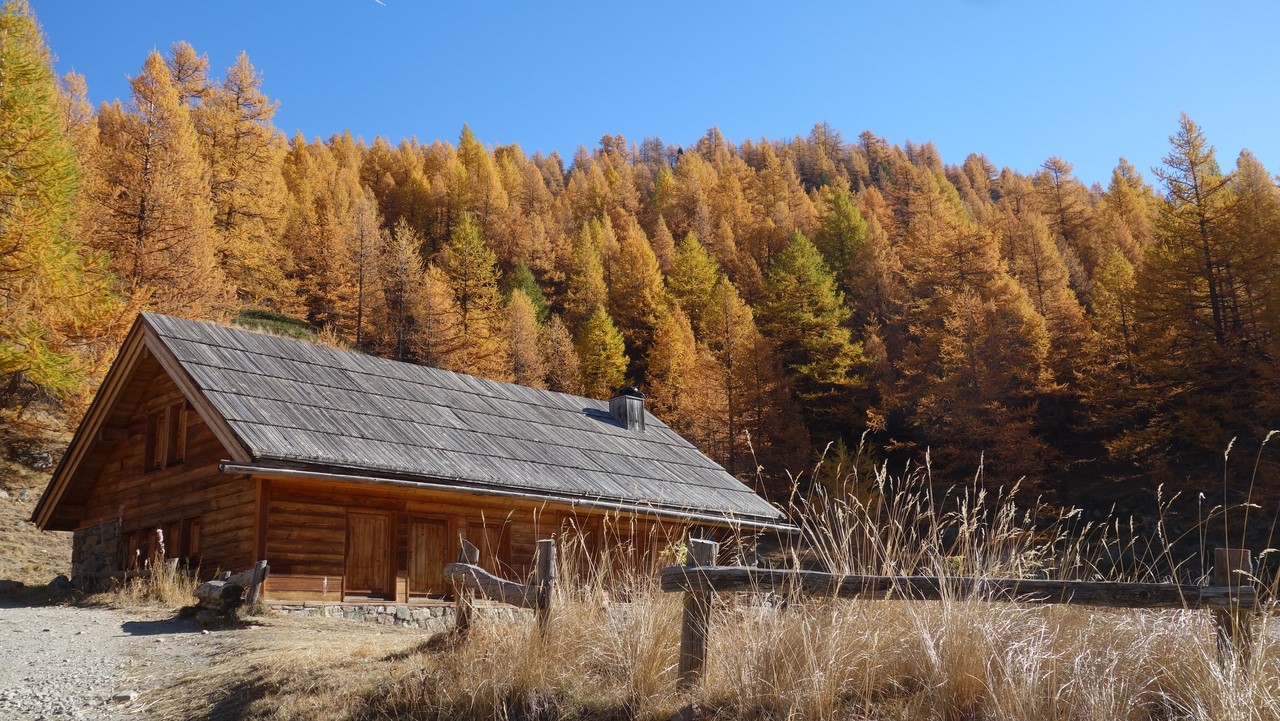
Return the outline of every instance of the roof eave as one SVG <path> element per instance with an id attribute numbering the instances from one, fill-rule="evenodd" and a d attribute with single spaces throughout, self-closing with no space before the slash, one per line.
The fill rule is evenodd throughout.
<path id="1" fill-rule="evenodd" d="M 65 491 L 69 481 L 102 425 L 104 419 L 114 404 L 122 385 L 122 380 L 128 377 L 136 364 L 143 345 L 142 319 L 140 315 L 129 330 L 91 403 L 35 507 L 30 520 L 41 530 L 50 530 L 54 512 Z"/>

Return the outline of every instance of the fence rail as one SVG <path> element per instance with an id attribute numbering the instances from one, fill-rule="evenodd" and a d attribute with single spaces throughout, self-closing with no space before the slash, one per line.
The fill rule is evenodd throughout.
<path id="1" fill-rule="evenodd" d="M 937 600 L 947 597 L 975 597 L 985 601 L 1084 605 L 1116 608 L 1163 609 L 1209 609 L 1216 624 L 1220 658 L 1225 662 L 1233 654 L 1246 661 L 1251 649 L 1251 615 L 1257 603 L 1256 591 L 1249 585 L 1253 568 L 1249 551 L 1218 549 L 1215 553 L 1214 582 L 1219 585 L 1205 587 L 1181 584 L 1133 583 L 1022 579 L 988 579 L 965 577 L 889 576 L 837 574 L 814 571 L 714 566 L 719 544 L 711 541 L 691 540 L 688 566 L 661 569 L 661 590 L 685 594 L 677 686 L 687 690 L 699 682 L 705 662 L 712 593 L 744 591 L 786 593 L 832 598 L 871 598 L 910 601 Z"/>
<path id="2" fill-rule="evenodd" d="M 843 575 L 814 571 L 737 567 L 710 566 L 706 567 L 669 567 L 661 570 L 661 589 L 666 592 L 726 592 L 757 591 L 845 598 L 894 598 L 904 600 L 937 600 L 944 597 L 967 596 L 1027 603 L 1076 604 L 1109 607 L 1154 609 L 1163 608 L 1225 608 L 1236 606 L 1252 608 L 1257 600 L 1252 587 L 1204 587 L 1196 585 L 957 577 Z"/>
<path id="3" fill-rule="evenodd" d="M 534 610 L 540 627 L 545 630 L 548 622 L 556 571 L 556 545 L 554 539 L 544 539 L 537 542 L 534 577 L 530 584 L 522 584 L 496 576 L 479 566 L 479 549 L 463 537 L 460 541 L 459 561 L 444 566 L 445 579 L 455 588 L 456 610 L 456 631 L 464 635 L 470 628 L 472 612 L 472 598 L 477 595 L 492 600 Z"/>
<path id="4" fill-rule="evenodd" d="M 730 592 L 767 592 L 829 598 L 857 598 L 908 601 L 973 598 L 981 601 L 1081 605 L 1116 608 L 1208 610 L 1215 624 L 1220 660 L 1248 660 L 1252 641 L 1251 616 L 1259 602 L 1252 580 L 1252 559 L 1249 551 L 1216 549 L 1212 587 L 1183 584 L 1101 582 L 1030 579 L 910 576 L 880 576 L 714 565 L 720 546 L 713 541 L 690 540 L 687 565 L 660 570 L 660 590 L 684 595 L 677 687 L 686 691 L 699 683 L 705 665 L 714 594 Z M 445 576 L 455 587 L 457 631 L 465 635 L 471 623 L 472 598 L 477 596 L 535 610 L 540 628 L 546 631 L 556 570 L 554 540 L 538 540 L 534 577 L 528 585 L 496 577 L 478 566 L 479 551 L 463 538 L 459 561 L 445 566 Z"/>

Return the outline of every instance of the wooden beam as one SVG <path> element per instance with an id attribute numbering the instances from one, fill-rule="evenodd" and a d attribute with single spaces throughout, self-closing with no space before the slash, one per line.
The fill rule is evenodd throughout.
<path id="1" fill-rule="evenodd" d="M 266 546 L 271 482 L 269 478 L 255 477 L 255 519 L 252 545 L 254 558 L 261 559 L 266 558 Z"/>
<path id="2" fill-rule="evenodd" d="M 1195 585 L 1044 580 L 1038 579 L 997 579 L 909 576 L 872 576 L 835 574 L 815 571 L 768 569 L 744 567 L 669 567 L 661 570 L 661 589 L 667 592 L 696 592 L 765 591 L 844 598 L 890 598 L 936 600 L 945 597 L 967 597 L 1035 603 L 1073 604 L 1125 608 L 1253 608 L 1256 602 L 1254 590 L 1248 587 L 1201 587 Z"/>
<path id="3" fill-rule="evenodd" d="M 695 686 L 701 679 L 705 663 L 711 606 L 711 592 L 705 589 L 685 589 L 684 605 L 677 682 L 677 688 L 685 692 Z M 701 539 L 690 539 L 688 548 L 689 556 L 687 568 L 705 567 L 715 563 L 719 548 L 717 542 Z"/>
<path id="4" fill-rule="evenodd" d="M 556 557 L 556 544 L 554 539 L 544 539 L 537 542 L 534 582 L 535 604 L 537 619 L 540 629 L 545 632 L 548 625 L 552 600 L 553 587 L 557 572 Z"/>
<path id="5" fill-rule="evenodd" d="M 1212 578 L 1214 585 L 1235 590 L 1227 605 L 1212 608 L 1217 634 L 1219 661 L 1225 665 L 1233 658 L 1244 668 L 1250 659 L 1253 639 L 1252 618 L 1253 603 L 1246 605 L 1238 601 L 1245 590 L 1252 594 L 1253 588 L 1248 585 L 1252 579 L 1253 565 L 1251 551 L 1244 549 L 1216 548 Z"/>
<path id="6" fill-rule="evenodd" d="M 536 609 L 538 602 L 537 586 L 521 584 L 498 577 L 478 566 L 465 563 L 450 563 L 445 566 L 444 571 L 445 579 L 459 589 L 467 589 L 478 592 L 488 599 L 525 608 Z"/>

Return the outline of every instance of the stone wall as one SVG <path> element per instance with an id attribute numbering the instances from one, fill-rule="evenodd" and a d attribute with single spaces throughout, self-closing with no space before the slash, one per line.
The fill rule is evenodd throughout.
<path id="1" fill-rule="evenodd" d="M 73 584 L 79 589 L 89 592 L 105 590 L 110 575 L 118 570 L 120 554 L 120 521 L 109 521 L 91 527 L 75 530 L 72 535 L 72 556 L 71 575 Z"/>
<path id="2" fill-rule="evenodd" d="M 420 628 L 435 632 L 451 629 L 455 624 L 455 607 L 449 604 L 414 605 L 398 604 L 365 604 L 306 602 L 299 604 L 289 604 L 273 603 L 268 605 L 272 610 L 287 615 L 351 620 L 382 625 Z M 513 620 L 526 617 L 531 623 L 533 619 L 532 611 L 497 605 L 490 606 L 477 604 L 473 609 L 476 618 L 494 618 L 502 620 Z"/>

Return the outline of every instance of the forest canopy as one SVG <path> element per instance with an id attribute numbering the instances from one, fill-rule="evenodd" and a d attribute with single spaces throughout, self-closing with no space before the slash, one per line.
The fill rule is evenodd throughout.
<path id="1" fill-rule="evenodd" d="M 867 131 L 850 140 L 823 122 L 800 138 L 729 141 L 714 127 L 690 147 L 610 135 L 566 158 L 484 143 L 463 126 L 456 141 L 285 137 L 272 123 L 277 103 L 261 91 L 261 76 L 245 54 L 221 73 L 186 42 L 142 58 L 129 97 L 93 105 L 81 76 L 56 77 L 42 35 L 26 3 L 11 0 L 0 16 L 0 291 L 0 403 L 13 414 L 35 393 L 83 409 L 134 314 L 142 310 L 224 321 L 246 312 L 302 321 L 326 341 L 381 356 L 599 398 L 626 384 L 640 385 L 657 415 L 733 472 L 776 489 L 811 470 L 820 456 L 849 460 L 861 444 L 878 460 L 923 462 L 927 450 L 936 477 L 985 479 L 1065 488 L 1079 478 L 1222 484 L 1224 448 L 1256 449 L 1280 422 L 1280 194 L 1275 177 L 1248 151 L 1223 162 L 1192 118 L 1172 118 L 1168 155 L 1146 175 L 1121 157 L 1107 185 L 1084 185 L 1064 158 L 1050 157 L 1030 175 L 997 166 L 979 153 L 948 165 L 930 143 L 896 146 Z"/>

